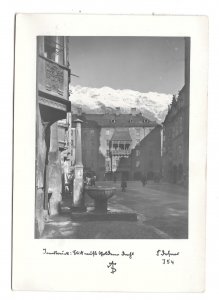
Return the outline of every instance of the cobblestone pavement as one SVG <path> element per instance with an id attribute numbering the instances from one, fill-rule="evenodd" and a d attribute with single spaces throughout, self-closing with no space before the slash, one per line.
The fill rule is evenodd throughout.
<path id="1" fill-rule="evenodd" d="M 106 186 L 112 186 L 116 187 L 116 193 L 109 201 L 108 206 L 109 210 L 114 211 L 133 212 L 137 213 L 138 221 L 95 221 L 73 222 L 69 216 L 57 216 L 52 218 L 46 225 L 42 238 L 71 239 L 77 238 L 86 239 L 175 239 L 183 239 L 188 237 L 188 199 L 186 190 L 182 187 L 163 183 L 157 183 L 149 182 L 144 188 L 140 182 L 127 182 L 127 188 L 125 192 L 121 192 L 120 182 L 97 182 L 97 185 Z M 93 202 L 91 198 L 86 194 L 86 205 L 91 206 Z"/>

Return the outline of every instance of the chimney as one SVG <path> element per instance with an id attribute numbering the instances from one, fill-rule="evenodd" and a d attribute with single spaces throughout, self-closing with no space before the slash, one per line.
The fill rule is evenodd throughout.
<path id="1" fill-rule="evenodd" d="M 116 107 L 116 114 L 117 116 L 120 115 L 120 107 Z"/>
<path id="2" fill-rule="evenodd" d="M 80 115 L 78 116 L 82 115 L 82 107 L 78 107 L 77 110 L 77 115 Z"/>
<path id="3" fill-rule="evenodd" d="M 134 117 L 137 113 L 136 107 L 132 108 L 131 109 L 131 113 Z"/>

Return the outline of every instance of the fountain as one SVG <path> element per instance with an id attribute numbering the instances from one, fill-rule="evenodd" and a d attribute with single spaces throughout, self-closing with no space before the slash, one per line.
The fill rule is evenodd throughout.
<path id="1" fill-rule="evenodd" d="M 107 202 L 114 194 L 116 190 L 116 188 L 110 187 L 105 187 L 99 186 L 97 187 L 86 187 L 85 190 L 89 196 L 93 199 L 94 199 L 94 212 L 99 213 L 107 213 Z"/>
<path id="2" fill-rule="evenodd" d="M 116 187 L 94 186 L 85 186 L 84 190 L 94 201 L 94 208 L 88 207 L 86 212 L 78 213 L 72 213 L 72 219 L 76 221 L 137 221 L 137 214 L 133 212 L 129 211 L 125 211 L 116 209 L 109 209 L 108 206 L 108 200 L 114 195 L 116 191 Z"/>
<path id="3" fill-rule="evenodd" d="M 81 132 L 81 125 L 83 121 L 77 118 L 74 122 L 76 123 L 75 140 L 76 147 L 75 154 L 74 176 L 73 185 L 73 198 L 70 202 L 68 201 L 61 201 L 59 204 L 59 213 L 61 214 L 66 213 L 70 214 L 73 221 L 97 221 L 114 220 L 121 221 L 119 220 L 133 221 L 137 221 L 137 214 L 126 210 L 126 212 L 117 210 L 118 209 L 110 210 L 108 208 L 108 201 L 114 194 L 116 190 L 116 187 L 94 186 L 84 186 L 83 177 L 82 151 Z M 95 209 L 91 210 L 85 206 L 85 191 L 94 201 L 94 208 Z"/>
<path id="4" fill-rule="evenodd" d="M 71 215 L 72 220 L 77 222 L 86 221 L 137 221 L 137 214 L 131 211 L 125 210 L 120 210 L 116 208 L 108 208 L 108 200 L 114 195 L 116 191 L 116 187 L 94 186 L 84 186 L 83 198 L 84 198 L 86 192 L 94 201 L 94 207 L 88 206 L 84 210 L 76 211 L 74 207 L 72 207 L 71 202 L 65 204 L 63 201 L 62 203 L 60 211 L 61 214 L 66 213 Z M 83 199 L 84 204 L 85 199 Z"/>

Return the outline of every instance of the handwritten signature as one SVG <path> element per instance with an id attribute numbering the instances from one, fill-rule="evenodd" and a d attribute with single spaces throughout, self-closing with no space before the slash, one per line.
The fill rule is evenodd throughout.
<path id="1" fill-rule="evenodd" d="M 126 252 L 127 251 L 122 251 L 117 253 L 109 250 L 105 251 L 99 251 L 93 250 L 89 251 L 77 250 L 73 250 L 69 251 L 61 250 L 62 251 L 54 250 L 50 251 L 45 248 L 43 248 L 43 255 L 52 255 L 63 256 L 61 255 L 68 256 L 89 256 L 94 257 L 98 256 L 102 257 L 109 256 L 119 256 L 126 257 L 130 259 L 132 259 L 134 255 L 134 252 L 130 251 Z"/>
<path id="2" fill-rule="evenodd" d="M 108 264 L 110 265 L 107 265 L 107 268 L 111 268 L 111 272 L 109 272 L 113 274 L 118 270 L 114 267 L 118 264 L 113 261 Z"/>
<path id="3" fill-rule="evenodd" d="M 181 253 L 179 252 L 171 252 L 169 249 L 168 251 L 162 250 L 157 250 L 157 251 L 156 255 L 159 256 L 168 256 L 169 257 L 173 256 L 177 256 Z"/>
<path id="4" fill-rule="evenodd" d="M 158 249 L 160 250 L 157 250 L 156 255 L 160 257 L 162 257 L 162 264 L 173 265 L 175 264 L 175 257 L 179 256 L 180 252 L 171 252 L 169 249 L 168 251 L 162 250 Z"/>

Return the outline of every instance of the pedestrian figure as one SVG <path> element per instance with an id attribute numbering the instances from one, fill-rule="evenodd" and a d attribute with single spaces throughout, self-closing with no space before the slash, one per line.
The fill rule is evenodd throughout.
<path id="1" fill-rule="evenodd" d="M 142 181 L 142 185 L 145 186 L 147 182 L 147 178 L 146 175 L 143 175 L 141 181 Z"/>
<path id="2" fill-rule="evenodd" d="M 68 181 L 69 189 L 69 193 L 72 194 L 73 190 L 74 175 L 72 172 L 69 174 Z"/>
<path id="3" fill-rule="evenodd" d="M 96 176 L 94 175 L 91 179 L 91 186 L 95 186 L 96 182 Z"/>
<path id="4" fill-rule="evenodd" d="M 86 177 L 85 181 L 87 186 L 91 186 L 91 178 L 87 176 Z"/>
<path id="5" fill-rule="evenodd" d="M 66 157 L 64 157 L 64 189 L 65 193 L 68 193 L 69 191 L 69 169 L 68 162 Z"/>
<path id="6" fill-rule="evenodd" d="M 122 192 L 125 192 L 127 185 L 127 183 L 125 179 L 122 179 L 121 184 Z"/>

